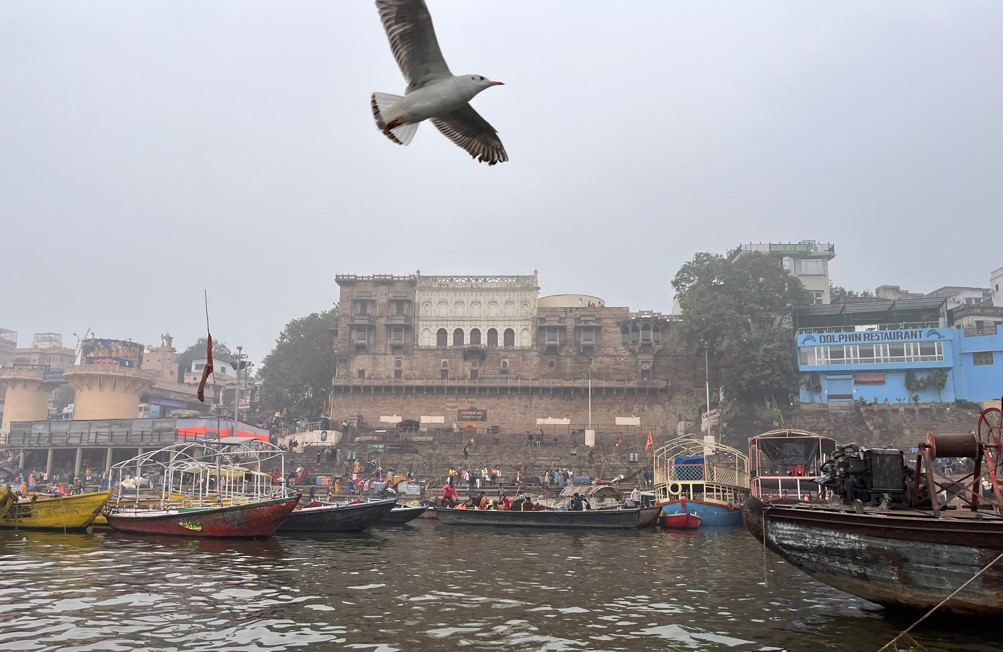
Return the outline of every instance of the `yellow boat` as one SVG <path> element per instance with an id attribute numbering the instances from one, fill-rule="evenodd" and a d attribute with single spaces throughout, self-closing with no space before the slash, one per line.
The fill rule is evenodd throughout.
<path id="1" fill-rule="evenodd" d="M 0 529 L 24 529 L 47 530 L 82 530 L 90 526 L 111 495 L 110 491 L 52 497 L 35 494 L 26 499 L 22 499 L 14 503 L 0 519 Z"/>
<path id="2" fill-rule="evenodd" d="M 5 486 L 0 486 L 0 516 L 4 515 L 10 507 L 16 500 L 16 496 L 10 488 Z"/>

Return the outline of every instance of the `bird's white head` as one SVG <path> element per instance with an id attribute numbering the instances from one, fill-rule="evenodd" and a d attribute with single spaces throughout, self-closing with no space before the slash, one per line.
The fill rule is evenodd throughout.
<path id="1" fill-rule="evenodd" d="M 497 81 L 493 81 L 481 75 L 467 75 L 463 77 L 468 81 L 467 83 L 475 88 L 478 93 L 489 87 L 494 86 L 504 85 L 503 82 Z"/>

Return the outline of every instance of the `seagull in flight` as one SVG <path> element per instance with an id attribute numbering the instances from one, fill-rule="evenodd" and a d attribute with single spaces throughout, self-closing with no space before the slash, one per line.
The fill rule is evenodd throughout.
<path id="1" fill-rule="evenodd" d="M 504 84 L 475 74 L 452 75 L 439 48 L 430 15 L 424 0 L 376 0 L 376 4 L 394 56 L 408 84 L 404 96 L 376 92 L 371 95 L 371 106 L 377 126 L 391 140 L 402 145 L 410 144 L 421 121 L 430 120 L 440 132 L 479 161 L 491 165 L 508 160 L 508 156 L 494 128 L 469 105 L 470 99 L 487 88 Z"/>

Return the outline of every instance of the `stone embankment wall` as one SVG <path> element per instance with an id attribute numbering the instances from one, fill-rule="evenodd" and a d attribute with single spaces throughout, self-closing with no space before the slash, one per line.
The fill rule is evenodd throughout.
<path id="1" fill-rule="evenodd" d="M 865 406 L 848 403 L 840 408 L 820 406 L 804 406 L 795 414 L 793 427 L 807 430 L 831 437 L 840 443 L 855 442 L 867 447 L 891 447 L 908 451 L 927 438 L 929 431 L 938 434 L 964 433 L 976 430 L 979 410 L 958 404 L 889 405 Z"/>
<path id="2" fill-rule="evenodd" d="M 647 470 L 652 469 L 652 450 L 643 451 L 646 435 L 620 435 L 621 445 L 617 447 L 613 436 L 600 436 L 589 463 L 589 448 L 585 447 L 581 437 L 559 437 L 555 445 L 553 437 L 545 437 L 543 443 L 527 446 L 524 440 L 476 436 L 473 445 L 452 438 L 430 442 L 388 442 L 380 444 L 369 442 L 350 443 L 337 446 L 341 457 L 340 462 L 328 461 L 323 454 L 326 446 L 308 446 L 305 451 L 295 452 L 287 458 L 287 468 L 304 467 L 311 476 L 344 474 L 352 463 L 348 458 L 352 455 L 364 463 L 368 460 L 376 461 L 387 473 L 391 468 L 397 473 L 411 472 L 418 479 L 438 488 L 444 483 L 449 467 L 475 469 L 498 468 L 505 486 L 514 484 L 517 470 L 524 467 L 533 485 L 547 469 L 568 468 L 577 476 L 599 477 L 605 482 L 621 475 L 626 478 L 624 486 L 631 487 L 641 482 Z M 467 457 L 462 453 L 465 445 L 467 449 Z"/>

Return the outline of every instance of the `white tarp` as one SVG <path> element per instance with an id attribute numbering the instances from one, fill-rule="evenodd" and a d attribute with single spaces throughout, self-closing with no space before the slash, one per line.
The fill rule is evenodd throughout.
<path id="1" fill-rule="evenodd" d="M 395 415 L 389 416 L 380 416 L 378 420 L 382 423 L 394 423 L 394 424 L 402 422 L 402 417 Z"/>
<path id="2" fill-rule="evenodd" d="M 545 418 L 537 418 L 536 421 L 537 425 L 570 425 L 571 421 L 569 418 L 552 418 L 549 417 Z"/>
<path id="3" fill-rule="evenodd" d="M 640 419 L 641 418 L 632 416 L 630 417 L 615 417 L 615 425 L 622 426 L 641 426 Z"/>
<path id="4" fill-rule="evenodd" d="M 445 416 L 438 416 L 422 415 L 419 420 L 421 424 L 436 423 L 441 424 L 445 423 Z"/>

